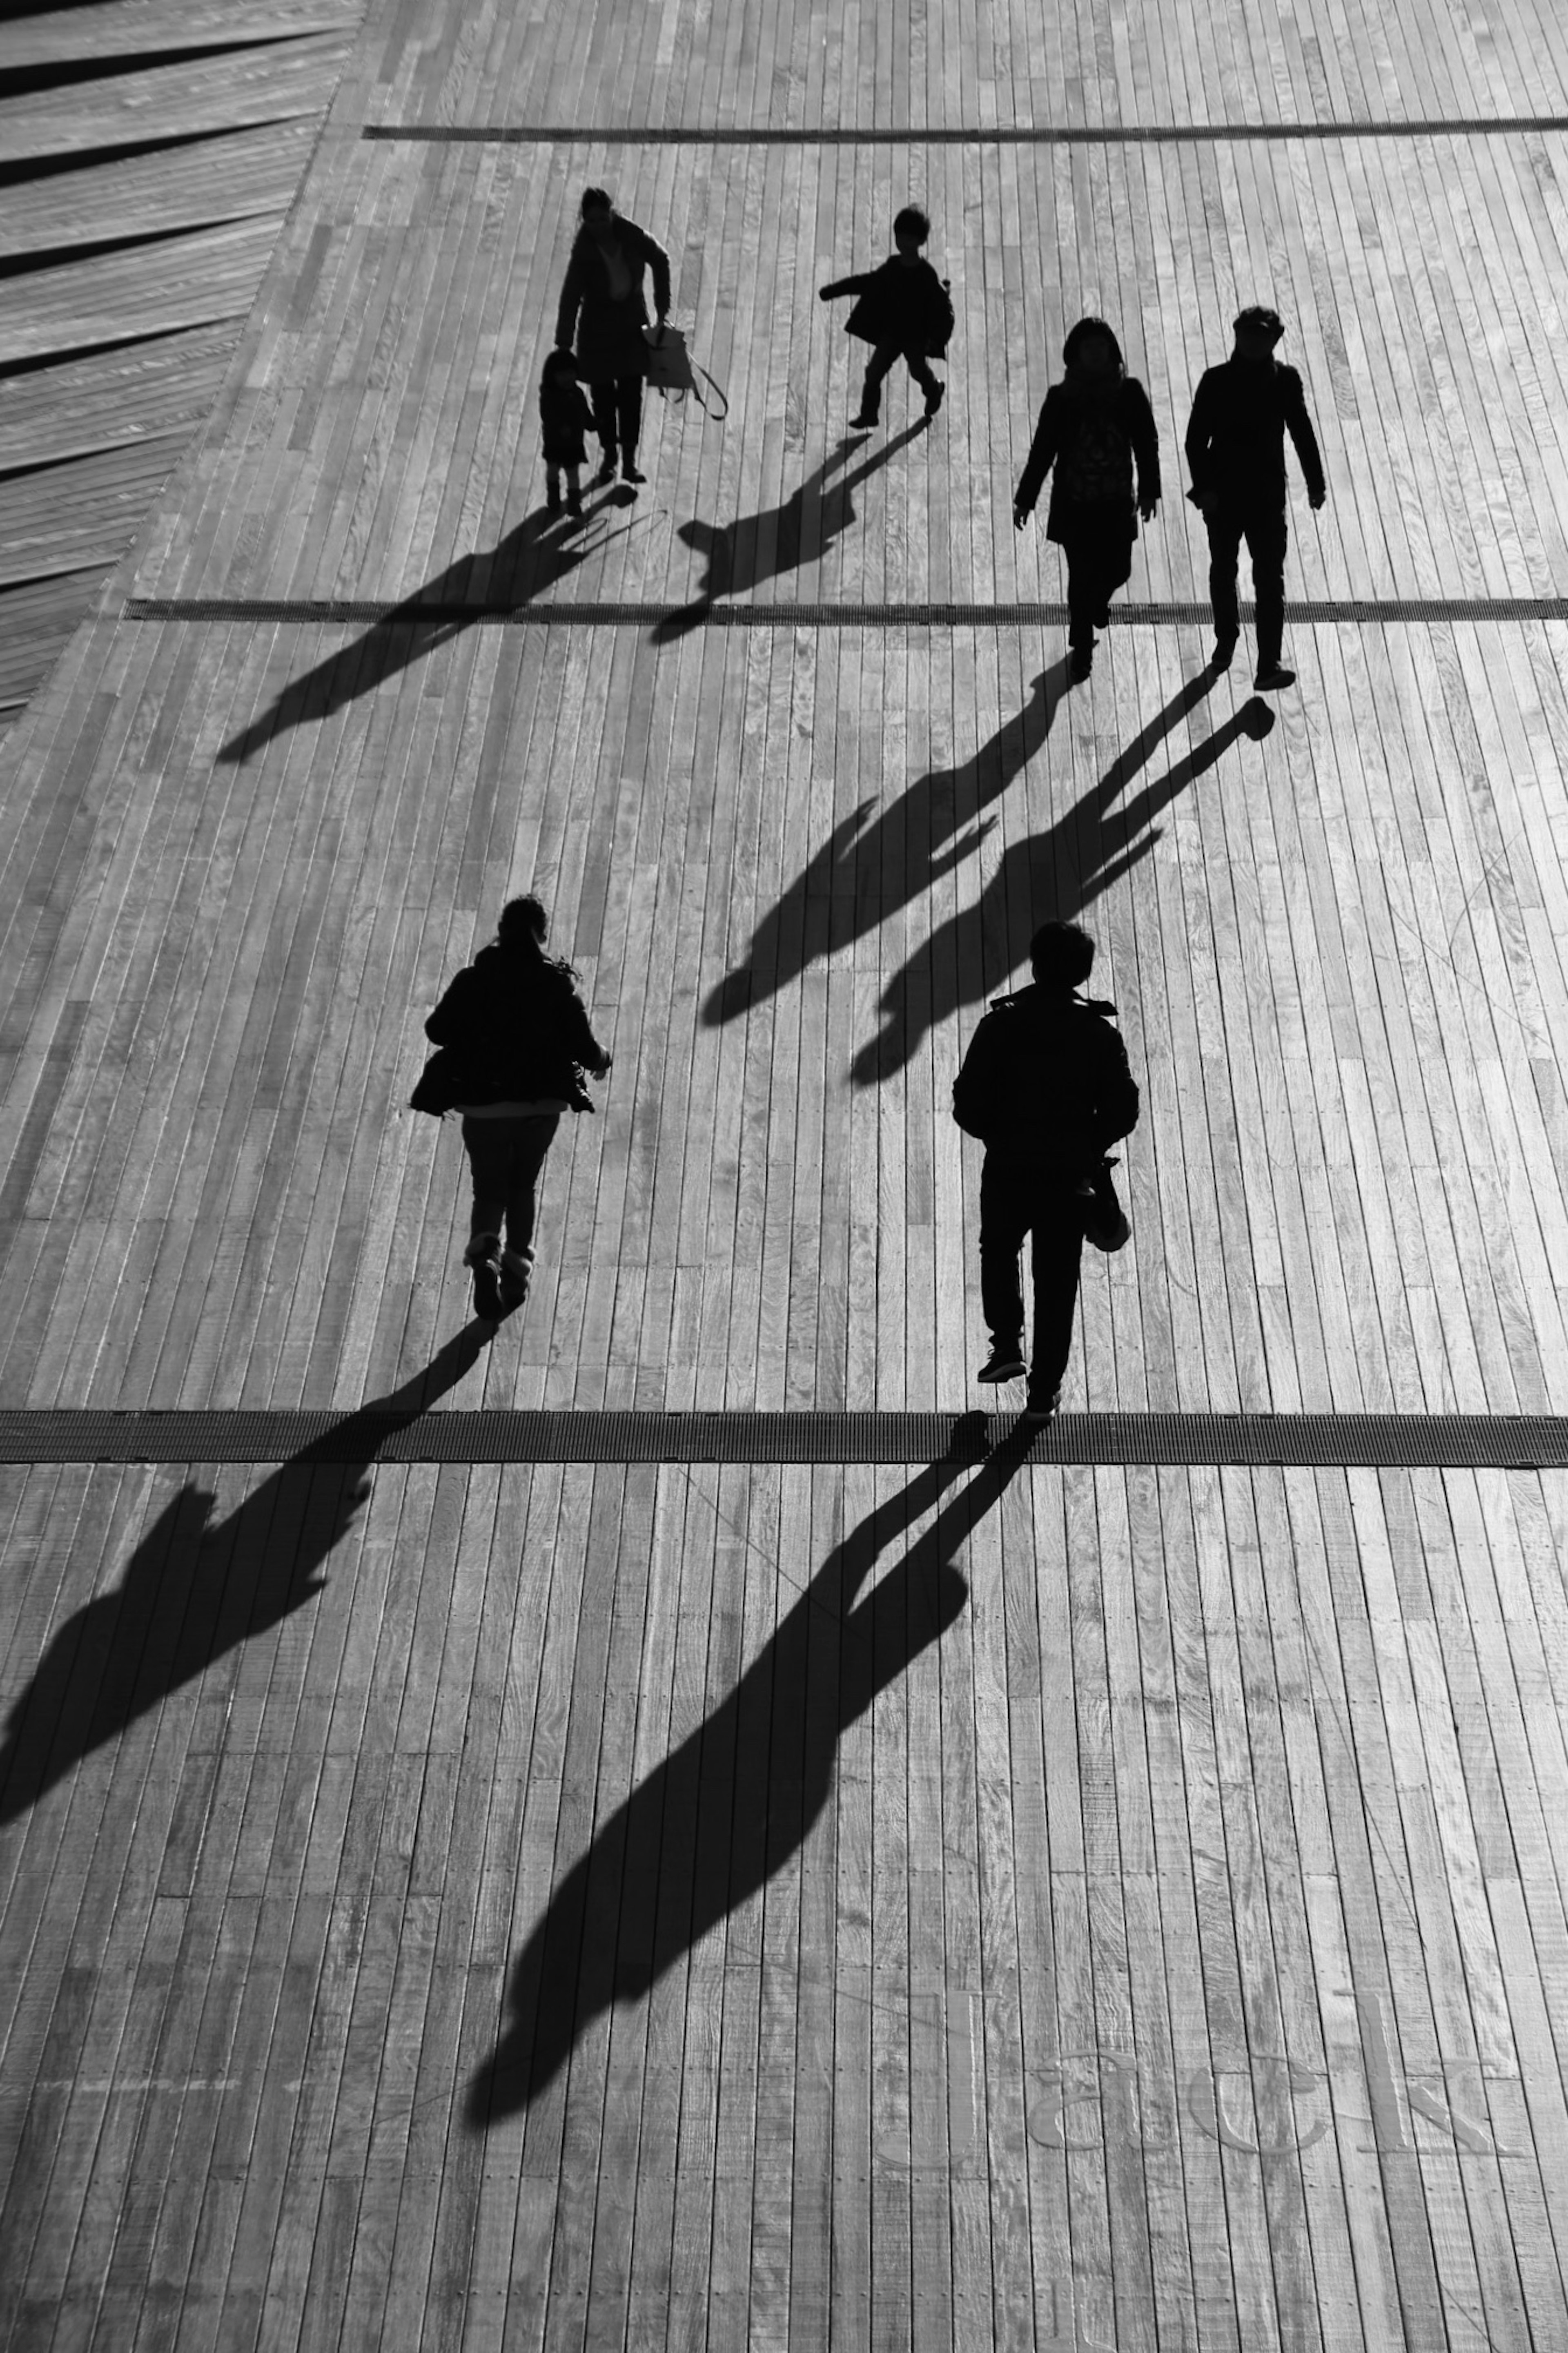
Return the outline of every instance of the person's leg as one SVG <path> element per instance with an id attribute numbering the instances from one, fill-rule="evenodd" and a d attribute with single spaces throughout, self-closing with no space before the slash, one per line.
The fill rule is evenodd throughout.
<path id="1" fill-rule="evenodd" d="M 552 463 L 546 467 L 546 499 L 547 512 L 552 515 L 559 514 L 562 503 L 559 470 Z"/>
<path id="2" fill-rule="evenodd" d="M 1065 1378 L 1070 1349 L 1079 1282 L 1083 1234 L 1081 1205 L 1073 1190 L 1065 1185 L 1052 1187 L 1037 1200 L 1032 1223 L 1032 1263 L 1034 1299 L 1034 1344 L 1029 1377 L 1030 1403 L 1053 1404 Z"/>
<path id="3" fill-rule="evenodd" d="M 1217 652 L 1232 652 L 1239 636 L 1239 613 L 1237 593 L 1237 565 L 1241 535 L 1241 520 L 1235 507 L 1216 504 L 1205 513 L 1210 548 L 1209 587 Z"/>
<path id="4" fill-rule="evenodd" d="M 903 356 L 912 379 L 923 394 L 926 415 L 933 415 L 940 406 L 943 396 L 944 386 L 930 366 L 927 355 L 921 347 L 915 343 L 904 346 Z"/>
<path id="5" fill-rule="evenodd" d="M 1024 1328 L 1024 1305 L 1019 1262 L 1021 1248 L 1030 1221 L 1026 1188 L 1016 1170 L 988 1149 L 982 1167 L 980 1242 L 982 1306 L 995 1357 L 1021 1357 Z"/>
<path id="6" fill-rule="evenodd" d="M 582 513 L 581 469 L 576 465 L 569 465 L 564 468 L 566 485 L 566 502 L 569 512 L 576 516 Z"/>
<path id="7" fill-rule="evenodd" d="M 544 1159 L 559 1125 L 560 1113 L 534 1114 L 504 1123 L 510 1132 L 505 1209 L 505 1229 L 508 1255 L 524 1261 L 531 1261 L 538 1183 Z"/>
<path id="8" fill-rule="evenodd" d="M 599 473 L 601 482 L 612 479 L 617 454 L 616 424 L 616 386 L 613 381 L 593 383 L 588 387 L 592 409 L 594 429 L 602 445 L 603 459 Z"/>
<path id="9" fill-rule="evenodd" d="M 1246 512 L 1245 533 L 1252 570 L 1256 605 L 1258 667 L 1260 676 L 1279 667 L 1282 649 L 1284 568 L 1288 539 L 1288 523 L 1285 504 L 1269 500 L 1257 501 Z"/>
<path id="10" fill-rule="evenodd" d="M 473 1273 L 474 1313 L 483 1320 L 495 1321 L 502 1311 L 500 1292 L 502 1228 L 505 1217 L 510 1159 L 505 1138 L 499 1133 L 503 1123 L 465 1117 L 462 1122 L 463 1141 L 468 1156 L 473 1192 L 470 1218 L 470 1239 L 463 1258 Z"/>
<path id="11" fill-rule="evenodd" d="M 1067 595 L 1069 618 L 1068 639 L 1071 657 L 1071 677 L 1079 681 L 1090 674 L 1095 639 L 1098 587 L 1092 533 L 1069 526 L 1061 541 L 1067 566 Z"/>
<path id="12" fill-rule="evenodd" d="M 620 438 L 621 467 L 624 479 L 636 481 L 645 479 L 637 470 L 636 461 L 640 432 L 643 383 L 640 375 L 633 374 L 619 377 L 615 387 Z"/>
<path id="13" fill-rule="evenodd" d="M 900 346 L 893 343 L 883 343 L 874 346 L 867 367 L 858 422 L 862 425 L 875 424 L 879 419 L 881 385 L 899 354 Z"/>

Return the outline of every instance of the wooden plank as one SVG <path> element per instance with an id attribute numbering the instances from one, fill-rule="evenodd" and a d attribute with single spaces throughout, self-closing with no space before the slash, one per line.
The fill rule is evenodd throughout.
<path id="1" fill-rule="evenodd" d="M 197 141 L 174 149 L 49 175 L 11 192 L 0 234 L 0 253 L 13 257 L 57 251 L 72 246 L 163 235 L 262 214 L 280 219 L 292 199 L 313 145 L 313 125 L 308 117 Z"/>
<path id="2" fill-rule="evenodd" d="M 13 21 L 5 40 L 5 58 L 8 69 L 76 62 L 87 57 L 144 56 L 282 39 L 321 31 L 355 29 L 362 12 L 357 0 L 244 0 L 244 5 L 227 6 L 223 0 L 193 0 L 190 6 L 172 6 L 167 0 L 87 0 L 89 5 L 41 9 Z"/>
<path id="3" fill-rule="evenodd" d="M 0 159 L 11 163 L 97 149 L 147 144 L 317 113 L 328 105 L 349 48 L 340 33 L 331 31 L 282 40 L 239 55 L 114 75 L 0 100 Z"/>
<path id="4" fill-rule="evenodd" d="M 0 382 L 0 459 L 8 470 L 43 466 L 128 442 L 192 432 L 205 419 L 223 383 L 238 340 L 238 327 L 226 323 L 165 336 L 33 370 Z"/>
<path id="5" fill-rule="evenodd" d="M 282 213 L 274 206 L 254 217 L 153 240 L 148 245 L 35 271 L 0 282 L 0 360 L 37 359 L 75 348 L 136 340 L 246 316 L 275 246 Z"/>

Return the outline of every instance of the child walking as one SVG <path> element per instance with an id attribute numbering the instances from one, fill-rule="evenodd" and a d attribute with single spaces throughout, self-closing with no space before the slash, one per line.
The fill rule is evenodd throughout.
<path id="1" fill-rule="evenodd" d="M 561 472 L 566 473 L 566 508 L 575 518 L 583 515 L 579 472 L 586 459 L 584 437 L 593 424 L 588 401 L 578 380 L 575 357 L 570 349 L 552 349 L 544 364 L 540 391 L 540 407 L 546 472 L 546 501 L 549 515 L 557 516 L 562 511 Z"/>
<path id="2" fill-rule="evenodd" d="M 879 422 L 880 387 L 897 358 L 902 355 L 912 377 L 924 394 L 924 416 L 932 417 L 941 406 L 945 388 L 931 371 L 928 360 L 945 352 L 952 330 L 953 313 L 946 285 L 920 250 L 931 237 L 931 222 L 923 211 L 912 206 L 902 208 L 892 224 L 897 252 L 875 270 L 845 278 L 820 289 L 821 301 L 853 292 L 858 299 L 847 322 L 847 332 L 872 344 L 858 415 L 850 422 L 853 430 L 869 430 Z"/>

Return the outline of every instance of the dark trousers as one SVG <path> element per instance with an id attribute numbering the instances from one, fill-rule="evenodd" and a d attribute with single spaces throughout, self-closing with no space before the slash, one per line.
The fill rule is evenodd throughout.
<path id="1" fill-rule="evenodd" d="M 1034 1342 L 1030 1375 L 1030 1389 L 1051 1393 L 1061 1387 L 1069 1355 L 1079 1280 L 1084 1208 L 1072 1179 L 1048 1176 L 987 1149 L 982 1170 L 980 1249 L 983 1311 L 994 1343 L 1000 1346 L 1022 1345 L 1024 1314 L 1019 1260 L 1025 1237 L 1031 1237 L 1034 1302 Z"/>
<path id="2" fill-rule="evenodd" d="M 462 1118 L 462 1134 L 469 1160 L 473 1188 L 470 1237 L 504 1231 L 508 1247 L 519 1255 L 531 1254 L 535 1219 L 537 1186 L 545 1155 L 558 1127 L 560 1113 L 544 1113 L 504 1118 Z"/>
<path id="3" fill-rule="evenodd" d="M 589 386 L 595 430 L 608 457 L 618 448 L 626 458 L 635 455 L 640 433 L 643 378 L 638 374 L 629 374 L 610 381 L 595 382 Z"/>
<path id="4" fill-rule="evenodd" d="M 1119 511 L 1104 519 L 1065 520 L 1060 526 L 1061 541 L 1067 563 L 1070 645 L 1092 650 L 1095 629 L 1106 626 L 1110 597 L 1131 576 L 1132 542 Z"/>
<path id="5" fill-rule="evenodd" d="M 930 366 L 925 353 L 916 344 L 889 341 L 875 345 L 867 368 L 862 396 L 862 413 L 874 417 L 879 413 L 881 386 L 895 363 L 901 355 L 912 377 L 928 399 L 939 390 L 939 382 Z"/>
<path id="6" fill-rule="evenodd" d="M 1216 638 L 1234 639 L 1238 634 L 1237 570 L 1240 543 L 1245 538 L 1252 567 L 1258 668 L 1266 669 L 1279 662 L 1283 639 L 1283 582 L 1288 537 L 1287 515 L 1283 497 L 1268 492 L 1249 498 L 1226 500 L 1212 506 L 1205 515 L 1210 543 L 1210 595 Z"/>

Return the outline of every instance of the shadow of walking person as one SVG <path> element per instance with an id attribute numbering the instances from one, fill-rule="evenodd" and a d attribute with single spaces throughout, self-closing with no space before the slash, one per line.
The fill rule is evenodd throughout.
<path id="1" fill-rule="evenodd" d="M 705 1026 L 720 1026 L 784 987 L 811 965 L 867 934 L 975 852 L 990 826 L 979 815 L 1003 796 L 1044 744 L 1070 680 L 1067 656 L 1037 677 L 1030 700 L 962 767 L 935 770 L 919 778 L 872 824 L 873 800 L 865 801 L 840 824 L 757 928 L 743 965 L 733 969 L 711 992 L 701 1012 Z"/>
<path id="2" fill-rule="evenodd" d="M 1026 954 L 1031 930 L 1049 918 L 1069 922 L 1148 856 L 1162 835 L 1152 820 L 1244 737 L 1261 742 L 1275 725 L 1275 714 L 1259 697 L 1251 697 L 1215 732 L 1119 811 L 1114 806 L 1125 786 L 1184 715 L 1209 691 L 1211 672 L 1194 678 L 1121 754 L 1095 789 L 1044 832 L 1012 844 L 975 903 L 958 912 L 892 977 L 882 994 L 880 1031 L 855 1056 L 853 1078 L 863 1086 L 887 1079 L 907 1065 L 924 1036 L 961 1008 L 1004 991 Z"/>
<path id="3" fill-rule="evenodd" d="M 563 535 L 542 508 L 526 516 L 489 554 L 465 554 L 373 625 L 368 632 L 289 682 L 272 704 L 224 744 L 216 757 L 225 764 L 242 764 L 279 735 L 303 723 L 321 721 L 419 659 L 498 606 L 516 609 L 534 599 L 635 526 L 636 520 L 583 540 Z M 591 521 L 605 510 L 594 509 Z"/>
<path id="4" fill-rule="evenodd" d="M 855 1602 L 879 1560 L 939 1498 L 963 1466 L 951 1458 L 923 1469 L 900 1496 L 872 1511 L 835 1549 L 730 1695 L 643 1781 L 596 1833 L 587 1852 L 566 1873 L 513 1966 L 509 2023 L 498 2048 L 469 2086 L 466 2117 L 475 2129 L 526 2106 L 552 2083 L 592 2021 L 616 2004 L 638 1999 L 726 1916 L 755 1894 L 802 1848 L 832 1797 L 839 1736 L 959 1616 L 968 1592 L 954 1558 L 1026 1457 L 1033 1432 L 1026 1427 L 1008 1437 L 864 1601 Z"/>
<path id="5" fill-rule="evenodd" d="M 706 561 L 706 575 L 693 602 L 660 620 L 650 635 L 654 644 L 668 644 L 702 623 L 719 598 L 742 594 L 798 567 L 805 554 L 823 554 L 856 520 L 851 493 L 930 427 L 923 417 L 891 438 L 852 472 L 834 480 L 835 470 L 866 445 L 864 435 L 847 436 L 782 505 L 720 526 L 695 518 L 679 527 L 677 535 Z"/>
<path id="6" fill-rule="evenodd" d="M 473 1323 L 397 1391 L 369 1404 L 278 1467 L 227 1519 L 213 1526 L 214 1493 L 192 1482 L 160 1514 L 132 1556 L 120 1586 L 89 1600 L 58 1629 L 26 1686 L 9 1713 L 0 1750 L 0 1826 L 16 1820 L 91 1753 L 232 1650 L 276 1624 L 325 1588 L 321 1571 L 371 1493 L 370 1470 L 380 1444 L 464 1377 L 488 1344 L 485 1326 Z"/>

